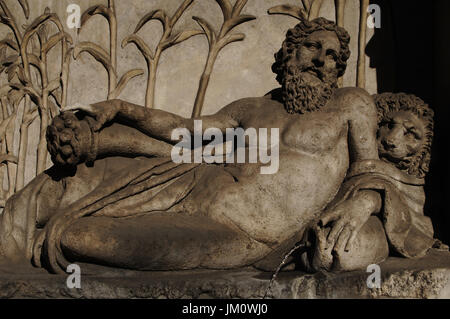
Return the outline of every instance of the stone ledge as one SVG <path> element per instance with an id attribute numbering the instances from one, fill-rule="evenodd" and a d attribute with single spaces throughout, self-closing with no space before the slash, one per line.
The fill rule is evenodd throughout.
<path id="1" fill-rule="evenodd" d="M 41 269 L 3 264 L 0 268 L 0 298 L 194 298 L 262 298 L 267 290 L 272 274 L 250 269 L 221 271 L 217 270 L 205 270 L 170 272 L 142 272 L 119 270 L 87 265 L 82 265 L 81 289 L 70 289 L 66 287 L 66 276 L 48 274 Z M 450 298 L 450 253 L 433 250 L 426 257 L 415 260 L 392 257 L 380 265 L 382 281 L 379 289 L 367 289 L 366 281 L 369 274 L 363 271 L 343 273 L 326 273 L 306 274 L 296 271 L 280 273 L 269 294 L 269 298 Z"/>

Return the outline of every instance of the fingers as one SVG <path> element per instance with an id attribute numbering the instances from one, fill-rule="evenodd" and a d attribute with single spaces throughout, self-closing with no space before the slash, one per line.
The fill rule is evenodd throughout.
<path id="1" fill-rule="evenodd" d="M 346 245 L 345 250 L 345 251 L 349 251 L 351 247 L 352 244 L 356 238 L 359 233 L 359 231 L 357 230 L 353 230 L 351 235 Z"/>
<path id="2" fill-rule="evenodd" d="M 341 220 L 335 223 L 334 223 L 330 232 L 328 235 L 327 240 L 327 246 L 326 248 L 334 246 L 337 238 L 339 234 L 340 234 L 344 227 L 345 226 L 343 222 Z"/>
<path id="3" fill-rule="evenodd" d="M 336 252 L 341 252 L 344 248 L 346 249 L 349 239 L 352 235 L 353 231 L 351 226 L 347 225 L 348 226 L 345 226 L 341 232 L 340 231 L 339 237 L 333 250 Z"/>
<path id="4" fill-rule="evenodd" d="M 69 106 L 67 106 L 63 109 L 62 110 L 63 112 L 70 111 L 76 111 L 78 110 L 86 112 L 90 114 L 96 113 L 95 112 L 92 106 L 93 105 L 88 105 L 76 104 L 75 105 Z"/>
<path id="5" fill-rule="evenodd" d="M 105 122 L 101 117 L 97 118 L 96 119 L 95 125 L 94 123 L 92 126 L 92 130 L 95 132 L 97 132 L 101 130 L 102 129 Z"/>
<path id="6" fill-rule="evenodd" d="M 339 218 L 340 210 L 336 209 L 334 209 L 332 210 L 326 211 L 320 219 L 319 223 L 320 221 L 321 226 L 325 226 L 330 222 L 337 219 L 338 216 Z"/>

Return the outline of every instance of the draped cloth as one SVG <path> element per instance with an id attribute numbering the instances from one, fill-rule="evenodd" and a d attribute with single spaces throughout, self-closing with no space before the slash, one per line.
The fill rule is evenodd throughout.
<path id="1" fill-rule="evenodd" d="M 8 201 L 0 221 L 0 256 L 24 256 L 38 266 L 47 268 L 50 272 L 63 272 L 69 263 L 65 260 L 61 247 L 61 239 L 65 231 L 80 218 L 91 216 L 104 216 L 114 218 L 126 218 L 154 212 L 164 212 L 174 209 L 188 197 L 203 174 L 202 168 L 206 164 L 177 164 L 172 162 L 170 158 L 141 158 L 118 160 L 108 158 L 94 162 L 95 167 L 89 169 L 81 165 L 72 183 L 79 188 L 87 188 L 82 196 L 74 198 L 71 202 L 55 205 L 45 202 L 54 193 L 57 202 L 66 193 L 74 191 L 67 185 L 72 181 L 70 177 L 55 181 L 51 174 L 45 173 L 40 175 Z M 351 164 L 346 178 L 337 195 L 328 207 L 335 205 L 362 190 L 375 190 L 381 194 L 383 204 L 380 214 L 388 240 L 392 249 L 406 257 L 421 257 L 434 244 L 431 220 L 423 214 L 425 196 L 423 186 L 425 180 L 415 178 L 400 171 L 391 164 L 380 161 L 369 160 Z M 40 221 L 42 212 L 49 209 L 56 210 L 44 222 Z M 78 181 L 85 182 L 84 186 L 79 186 Z M 88 175 L 83 175 L 83 170 L 88 171 Z"/>
<path id="2" fill-rule="evenodd" d="M 380 193 L 382 200 L 382 206 L 380 214 L 389 243 L 392 249 L 404 257 L 413 258 L 423 256 L 434 243 L 433 235 L 434 235 L 433 227 L 430 218 L 424 215 L 423 209 L 425 202 L 424 183 L 423 179 L 416 178 L 401 171 L 389 163 L 378 160 L 367 160 L 353 163 L 348 172 L 345 180 L 334 200 L 327 207 L 332 207 L 349 198 L 361 190 L 373 190 Z"/>
<path id="3" fill-rule="evenodd" d="M 138 158 L 127 159 L 128 163 L 132 160 L 132 165 L 126 165 L 119 170 L 105 175 L 103 179 L 90 191 L 84 196 L 65 207 L 59 207 L 59 211 L 53 215 L 42 230 L 36 228 L 39 211 L 39 195 L 51 178 L 48 174 L 42 174 L 35 179 L 30 186 L 23 190 L 29 194 L 18 194 L 16 200 L 10 200 L 3 217 L 0 241 L 4 256 L 13 255 L 18 251 L 25 251 L 26 258 L 31 258 L 34 264 L 39 267 L 44 267 L 53 273 L 64 272 L 69 263 L 65 259 L 61 249 L 61 239 L 64 232 L 75 222 L 81 218 L 89 216 L 104 216 L 114 218 L 125 218 L 153 212 L 166 211 L 184 199 L 190 192 L 196 183 L 197 177 L 194 169 L 200 164 L 173 163 L 170 158 Z"/>

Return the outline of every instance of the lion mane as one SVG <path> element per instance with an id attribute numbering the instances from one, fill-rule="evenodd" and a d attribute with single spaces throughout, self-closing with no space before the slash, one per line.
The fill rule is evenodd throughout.
<path id="1" fill-rule="evenodd" d="M 388 113 L 395 111 L 404 111 L 411 112 L 419 118 L 424 123 L 425 133 L 423 146 L 421 148 L 416 154 L 411 157 L 401 161 L 395 165 L 397 168 L 419 178 L 424 178 L 429 169 L 429 165 L 431 157 L 431 148 L 433 136 L 433 129 L 434 123 L 433 119 L 434 113 L 432 109 L 421 99 L 415 95 L 403 93 L 383 93 L 373 95 L 376 104 L 378 117 L 378 126 L 389 120 Z"/>

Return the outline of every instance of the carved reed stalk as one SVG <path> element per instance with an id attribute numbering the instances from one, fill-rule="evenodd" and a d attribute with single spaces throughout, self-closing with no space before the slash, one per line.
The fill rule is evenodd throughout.
<path id="1" fill-rule="evenodd" d="M 115 6 L 114 0 L 108 0 L 108 6 L 111 12 L 109 23 L 110 33 L 110 59 L 113 70 L 117 70 L 117 39 L 118 35 L 117 30 L 117 22 Z M 117 82 L 117 77 L 116 72 L 109 72 L 109 87 L 108 100 L 113 98 L 112 94 L 116 88 Z"/>
<path id="2" fill-rule="evenodd" d="M 170 35 L 172 31 L 172 26 L 164 26 L 164 31 L 160 41 L 157 46 L 155 52 L 153 59 L 150 59 L 148 67 L 148 79 L 145 104 L 149 109 L 154 107 L 155 96 L 156 78 L 157 70 L 162 52 L 163 52 L 162 43 L 167 40 Z"/>
<path id="3" fill-rule="evenodd" d="M 81 29 L 92 16 L 97 15 L 103 15 L 107 20 L 109 25 L 110 41 L 110 48 L 109 53 L 100 46 L 92 42 L 87 41 L 78 43 L 75 47 L 73 51 L 74 58 L 77 59 L 82 52 L 87 52 L 104 66 L 108 74 L 108 94 L 107 99 L 113 99 L 117 98 L 131 79 L 144 73 L 139 69 L 134 69 L 127 72 L 117 82 L 117 22 L 115 4 L 113 0 L 108 0 L 108 7 L 101 5 L 96 5 L 91 7 L 84 12 L 81 18 L 81 26 L 78 30 L 79 33 Z"/>
<path id="4" fill-rule="evenodd" d="M 359 28 L 358 49 L 357 72 L 356 83 L 357 87 L 361 88 L 365 88 L 365 70 L 366 64 L 365 53 L 366 41 L 367 19 L 367 9 L 369 4 L 369 0 L 360 0 L 360 19 Z"/>
<path id="5" fill-rule="evenodd" d="M 20 134 L 19 158 L 22 158 L 22 161 L 17 160 L 17 169 L 11 165 L 11 163 L 7 162 L 8 178 L 8 197 L 14 193 L 17 187 L 18 176 L 24 176 L 25 164 L 24 153 L 26 156 L 27 150 L 27 142 L 24 147 L 22 140 L 27 140 L 27 134 Z M 7 20 L 5 24 L 12 30 L 16 41 L 18 53 L 22 51 L 22 45 L 23 37 L 17 25 L 15 18 L 4 1 L 0 1 L 0 6 L 4 13 Z M 18 1 L 22 7 L 26 20 L 29 16 L 29 9 L 28 2 L 25 0 Z M 30 107 L 31 101 L 28 95 L 25 95 L 24 108 Z M 10 150 L 12 153 L 12 145 L 8 146 L 8 139 L 5 139 L 6 151 Z M 2 102 L 3 112 L 5 111 L 7 101 L 3 98 Z M 25 65 L 23 57 L 19 54 L 21 56 L 22 64 Z M 26 81 L 30 79 L 23 74 Z M 10 138 L 10 143 L 13 144 L 13 138 Z M 1 178 L 0 182 L 3 182 L 3 178 Z M 22 186 L 23 184 L 23 177 L 22 179 Z M 13 132 L 14 128 L 12 128 Z"/>
<path id="6" fill-rule="evenodd" d="M 8 187 L 7 198 L 13 194 L 15 186 L 15 177 L 17 160 L 11 160 L 14 156 L 12 155 L 13 151 L 15 123 L 16 116 L 15 112 L 11 114 L 9 114 L 7 106 L 8 100 L 4 94 L 0 100 L 1 105 L 1 109 L 0 111 L 2 119 L 1 123 L 2 123 L 0 130 L 1 139 L 1 149 L 0 158 L 1 156 L 0 164 L 6 164 L 6 167 L 8 179 Z M 3 181 L 4 175 L 2 169 L 2 177 L 1 175 L 0 180 L 3 186 Z"/>
<path id="7" fill-rule="evenodd" d="M 38 174 L 44 171 L 46 166 L 47 158 L 46 130 L 50 120 L 49 111 L 49 93 L 57 89 L 60 85 L 61 79 L 59 78 L 49 82 L 47 70 L 47 53 L 60 41 L 67 41 L 71 42 L 69 35 L 64 32 L 64 28 L 56 15 L 49 12 L 49 9 L 46 9 L 44 14 L 35 19 L 33 23 L 28 27 L 25 33 L 21 49 L 21 53 L 24 64 L 24 72 L 26 79 L 30 79 L 30 59 L 36 60 L 35 63 L 39 65 L 41 80 L 41 95 L 35 90 L 31 81 L 28 81 L 23 88 L 28 94 L 30 94 L 38 108 L 40 117 L 40 133 L 37 154 L 36 172 Z M 38 33 L 41 45 L 41 58 L 40 60 L 34 56 L 27 53 L 27 48 L 31 38 Z M 45 29 L 45 23 L 51 22 L 57 27 L 58 32 L 48 39 Z M 65 47 L 63 43 L 62 53 L 65 54 Z"/>
<path id="8" fill-rule="evenodd" d="M 318 17 L 319 15 L 320 9 L 322 5 L 323 0 L 312 0 L 310 7 L 309 15 L 308 16 L 309 20 L 312 20 Z"/>
<path id="9" fill-rule="evenodd" d="M 344 27 L 344 12 L 346 1 L 347 0 L 335 0 L 336 22 L 336 24 L 340 27 Z M 342 87 L 343 85 L 343 77 L 340 77 L 338 80 L 338 87 Z"/>
<path id="10" fill-rule="evenodd" d="M 190 7 L 194 0 L 184 0 L 170 19 L 164 10 L 154 10 L 145 15 L 138 23 L 133 34 L 126 37 L 122 42 L 122 48 L 131 43 L 135 44 L 138 49 L 144 57 L 147 63 L 148 75 L 145 102 L 145 106 L 152 109 L 154 106 L 157 69 L 162 52 L 168 48 L 184 41 L 191 37 L 203 33 L 198 30 L 186 30 L 174 34 L 174 28 L 177 22 L 186 10 Z M 163 29 L 163 34 L 156 48 L 154 54 L 152 51 L 142 38 L 137 34 L 146 23 L 154 19 L 158 20 L 162 23 Z"/>
<path id="11" fill-rule="evenodd" d="M 4 142 L 2 146 L 2 154 L 5 154 L 7 157 L 6 164 L 7 168 L 8 184 L 8 188 L 7 199 L 14 193 L 16 181 L 17 162 L 17 158 L 14 160 L 10 160 L 15 156 L 12 156 L 13 152 L 14 136 L 16 113 L 9 114 L 7 107 L 7 99 L 4 95 L 1 99 L 1 108 L 3 120 L 9 121 L 6 127 L 4 138 Z M 3 178 L 0 178 L 0 181 L 3 181 Z"/>
<path id="12" fill-rule="evenodd" d="M 229 0 L 216 0 L 220 7 L 224 18 L 219 34 L 216 34 L 211 25 L 205 20 L 199 17 L 192 17 L 203 29 L 208 40 L 209 48 L 209 52 L 202 76 L 201 77 L 197 94 L 192 114 L 192 118 L 201 116 L 201 114 L 210 77 L 217 57 L 220 51 L 227 45 L 233 42 L 242 41 L 245 37 L 245 35 L 241 33 L 231 33 L 232 29 L 241 24 L 257 18 L 251 15 L 241 15 L 242 10 L 246 4 L 248 0 L 237 0 L 234 6 L 232 6 Z"/>
<path id="13" fill-rule="evenodd" d="M 198 91 L 196 97 L 193 111 L 192 116 L 193 118 L 201 116 L 201 111 L 204 104 L 205 96 L 207 88 L 209 84 L 210 77 L 213 70 L 214 64 L 220 49 L 214 48 L 208 53 L 207 61 L 200 79 Z"/>

